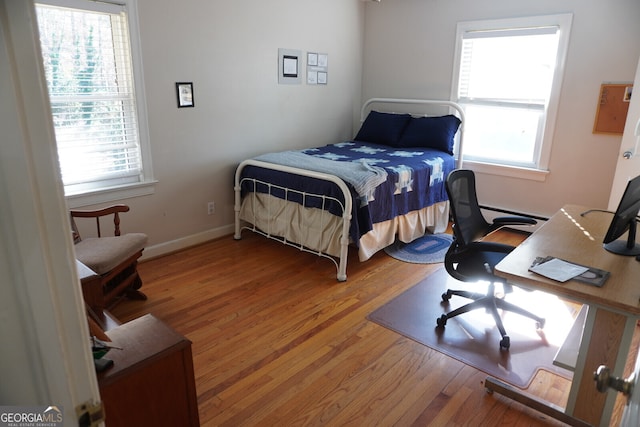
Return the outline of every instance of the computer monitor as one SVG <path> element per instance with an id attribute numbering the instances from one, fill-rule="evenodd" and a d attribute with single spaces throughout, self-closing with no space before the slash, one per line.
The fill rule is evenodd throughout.
<path id="1" fill-rule="evenodd" d="M 631 256 L 635 256 L 640 255 L 640 246 L 636 242 L 637 215 L 640 210 L 640 175 L 628 182 L 603 242 L 606 250 L 616 254 Z M 625 240 L 620 238 L 628 229 L 628 238 Z"/>

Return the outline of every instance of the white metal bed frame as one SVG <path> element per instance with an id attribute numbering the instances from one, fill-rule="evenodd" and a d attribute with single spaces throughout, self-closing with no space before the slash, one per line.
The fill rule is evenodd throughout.
<path id="1" fill-rule="evenodd" d="M 351 193 L 343 180 L 333 175 L 287 166 L 260 161 L 251 158 L 240 163 L 236 170 L 234 183 L 235 199 L 235 228 L 234 239 L 241 240 L 241 231 L 246 229 L 306 252 L 312 253 L 331 260 L 337 268 L 337 281 L 346 281 L 347 277 L 346 272 L 352 204 Z M 277 189 L 289 193 L 297 193 L 303 198 L 314 197 L 322 200 L 322 207 L 329 200 L 337 203 L 341 206 L 342 230 L 340 238 L 340 253 L 337 261 L 334 257 L 320 250 L 309 249 L 305 242 L 292 242 L 283 237 L 271 234 L 270 223 L 266 231 L 258 228 L 253 224 L 242 226 L 240 216 L 242 199 L 241 192 L 241 186 L 246 181 L 252 182 L 254 187 L 258 184 L 265 184 L 269 189 L 267 194 L 271 195 L 271 189 Z M 253 166 L 300 175 L 327 181 L 336 184 L 342 193 L 344 202 L 330 196 L 299 191 L 279 186 L 252 178 L 241 178 L 242 170 L 247 166 Z M 364 103 L 361 109 L 361 123 L 363 122 L 372 104 L 432 105 L 431 106 L 449 107 L 457 112 L 461 121 L 457 146 L 457 168 L 462 167 L 462 149 L 464 133 L 464 111 L 460 105 L 450 101 L 413 99 L 387 98 L 371 98 Z M 324 215 L 334 215 L 323 209 L 321 219 L 324 220 Z"/>

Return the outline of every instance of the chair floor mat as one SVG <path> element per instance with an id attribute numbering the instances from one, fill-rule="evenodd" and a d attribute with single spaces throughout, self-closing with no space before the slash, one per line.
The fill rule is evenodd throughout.
<path id="1" fill-rule="evenodd" d="M 514 313 L 502 312 L 502 318 L 512 345 L 508 351 L 500 350 L 499 342 L 501 338 L 492 316 L 482 309 L 472 311 L 448 320 L 445 329 L 436 328 L 436 319 L 445 313 L 466 304 L 469 300 L 454 295 L 448 303 L 442 303 L 441 295 L 448 289 L 467 289 L 483 293 L 486 289 L 486 283 L 464 283 L 451 278 L 443 267 L 369 315 L 368 319 L 383 326 L 519 388 L 527 388 L 538 370 L 544 369 L 568 379 L 572 377 L 571 371 L 553 365 L 553 359 L 572 326 L 576 307 L 567 304 L 555 296 L 538 291 L 529 292 L 514 287 L 512 292 L 508 293 L 506 299 L 545 318 L 547 322 L 543 331 L 536 330 L 535 321 Z"/>

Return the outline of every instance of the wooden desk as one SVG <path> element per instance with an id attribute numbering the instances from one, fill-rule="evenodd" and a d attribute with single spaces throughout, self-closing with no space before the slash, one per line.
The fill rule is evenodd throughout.
<path id="1" fill-rule="evenodd" d="M 600 394 L 596 389 L 593 374 L 599 365 L 605 364 L 612 368 L 613 375 L 622 377 L 625 363 L 640 310 L 640 263 L 635 258 L 612 254 L 603 249 L 602 242 L 612 217 L 610 213 L 594 211 L 582 216 L 589 208 L 573 205 L 567 205 L 557 213 L 496 266 L 495 273 L 515 284 L 543 291 L 589 305 L 586 323 L 565 413 L 594 425 L 608 425 L 616 397 L 615 393 Z M 552 256 L 576 263 L 606 270 L 612 274 L 601 288 L 571 280 L 562 284 L 528 271 L 535 257 Z M 546 328 L 554 327 L 547 323 Z"/>
<path id="2" fill-rule="evenodd" d="M 117 426 L 199 426 L 199 419 L 191 347 L 191 342 L 159 320 L 151 315 L 146 315 L 108 331 L 107 334 L 113 345 L 122 348 L 110 350 L 105 357 L 114 360 L 114 366 L 105 372 L 98 374 L 98 383 L 106 414 L 106 425 L 110 427 Z"/>

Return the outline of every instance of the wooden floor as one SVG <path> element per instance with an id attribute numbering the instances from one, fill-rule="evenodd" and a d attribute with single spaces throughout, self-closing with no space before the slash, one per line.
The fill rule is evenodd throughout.
<path id="1" fill-rule="evenodd" d="M 192 340 L 200 419 L 203 426 L 303 425 L 402 426 L 508 425 L 513 426 L 562 425 L 556 421 L 497 394 L 489 395 L 483 389 L 485 374 L 367 320 L 367 315 L 424 278 L 440 266 L 411 264 L 398 261 L 381 252 L 362 264 L 354 255 L 349 259 L 348 280 L 342 283 L 336 282 L 334 265 L 329 261 L 247 232 L 237 242 L 230 236 L 164 257 L 142 263 L 139 267 L 148 301 L 123 301 L 111 311 L 124 322 L 150 312 Z M 527 391 L 561 407 L 565 405 L 569 387 L 568 380 L 541 371 Z M 516 243 L 523 238 L 519 233 L 499 232 L 497 240 Z"/>

